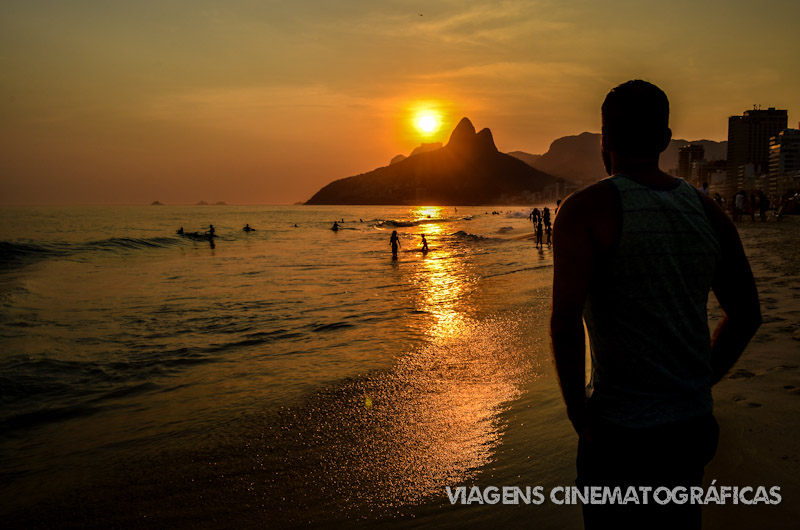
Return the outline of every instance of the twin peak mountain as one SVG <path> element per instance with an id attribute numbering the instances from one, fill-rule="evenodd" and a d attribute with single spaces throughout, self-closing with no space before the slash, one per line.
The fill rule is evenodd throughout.
<path id="1" fill-rule="evenodd" d="M 374 205 L 401 204 L 471 205 L 528 202 L 531 194 L 562 180 L 532 167 L 518 158 L 499 152 L 495 146 L 491 131 L 487 127 L 477 132 L 468 118 L 462 118 L 444 147 L 439 144 L 423 144 L 408 157 L 396 156 L 390 165 L 362 174 L 334 181 L 319 190 L 306 204 L 369 204 Z"/>

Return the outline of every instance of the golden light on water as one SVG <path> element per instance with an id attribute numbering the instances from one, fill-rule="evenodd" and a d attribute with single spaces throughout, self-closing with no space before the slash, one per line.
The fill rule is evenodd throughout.
<path id="1" fill-rule="evenodd" d="M 414 221 L 426 220 L 427 219 L 441 220 L 447 208 L 439 206 L 419 206 L 412 208 L 411 213 Z"/>
<path id="2" fill-rule="evenodd" d="M 449 208 L 438 206 L 418 206 L 411 209 L 411 214 L 414 222 L 418 223 L 418 232 L 427 236 L 435 236 L 446 233 L 446 225 L 443 220 L 448 214 Z M 429 241 L 429 245 L 432 245 L 432 241 Z"/>
<path id="3" fill-rule="evenodd" d="M 407 236 L 428 235 L 429 252 L 404 259 L 392 274 L 407 287 L 409 310 L 423 324 L 424 335 L 418 347 L 400 353 L 392 366 L 319 393 L 304 409 L 288 410 L 284 420 L 293 425 L 284 429 L 280 421 L 271 428 L 278 434 L 267 454 L 278 455 L 285 433 L 300 428 L 297 439 L 302 441 L 304 468 L 285 461 L 281 468 L 287 470 L 275 481 L 276 490 L 317 491 L 329 504 L 347 512 L 387 513 L 441 495 L 446 486 L 456 486 L 475 478 L 495 457 L 503 438 L 502 413 L 520 393 L 533 368 L 526 336 L 517 328 L 528 318 L 517 314 L 478 317 L 471 309 L 481 286 L 481 278 L 470 256 L 472 246 L 462 244 L 446 221 L 456 213 L 450 207 L 422 206 L 408 209 L 415 226 L 402 229 Z M 297 510 L 301 517 L 307 508 Z"/>

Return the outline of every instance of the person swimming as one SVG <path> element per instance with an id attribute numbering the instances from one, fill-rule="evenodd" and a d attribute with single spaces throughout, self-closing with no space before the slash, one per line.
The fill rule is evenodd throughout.
<path id="1" fill-rule="evenodd" d="M 244 232 L 248 232 L 255 231 L 255 229 L 250 227 L 249 224 L 246 224 L 246 225 L 243 229 Z"/>
<path id="2" fill-rule="evenodd" d="M 177 230 L 177 234 L 180 235 L 184 235 L 184 229 L 185 228 L 181 227 Z"/>
<path id="3" fill-rule="evenodd" d="M 340 230 L 339 229 L 339 225 L 337 221 L 334 221 L 333 226 L 332 224 L 331 230 L 336 231 Z"/>

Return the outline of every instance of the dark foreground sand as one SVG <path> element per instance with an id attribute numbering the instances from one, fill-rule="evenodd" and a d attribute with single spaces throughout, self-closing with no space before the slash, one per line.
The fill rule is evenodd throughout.
<path id="1" fill-rule="evenodd" d="M 716 479 L 716 485 L 745 486 L 781 486 L 782 503 L 778 505 L 708 505 L 704 510 L 704 529 L 796 528 L 800 517 L 800 354 L 800 219 L 790 217 L 779 223 L 743 223 L 738 227 L 759 288 L 764 323 L 730 374 L 714 388 L 715 414 L 720 425 L 720 442 L 717 454 L 706 470 L 706 486 Z"/>

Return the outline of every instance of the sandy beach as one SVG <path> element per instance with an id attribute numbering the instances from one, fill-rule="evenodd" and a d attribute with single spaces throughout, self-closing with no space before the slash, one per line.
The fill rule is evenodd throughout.
<path id="1" fill-rule="evenodd" d="M 800 515 L 800 455 L 797 448 L 800 429 L 797 414 L 800 396 L 800 251 L 797 242 L 800 219 L 789 217 L 778 223 L 741 222 L 739 229 L 759 290 L 764 322 L 731 373 L 714 388 L 715 414 L 720 425 L 720 441 L 717 454 L 706 470 L 706 486 L 715 480 L 717 485 L 781 486 L 782 503 L 776 506 L 708 505 L 704 512 L 704 529 L 755 528 L 789 528 L 795 526 Z"/>

